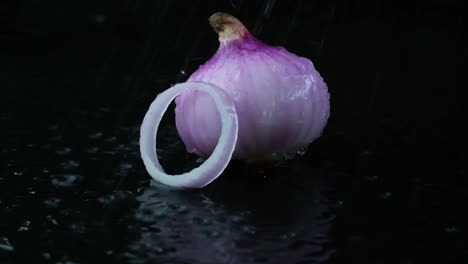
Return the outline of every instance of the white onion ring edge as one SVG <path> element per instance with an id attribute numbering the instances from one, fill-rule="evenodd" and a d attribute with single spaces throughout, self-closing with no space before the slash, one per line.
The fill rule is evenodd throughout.
<path id="1" fill-rule="evenodd" d="M 233 102 L 229 95 L 222 89 L 210 83 L 196 82 L 184 82 L 176 85 L 158 95 L 149 108 L 142 123 L 140 133 L 140 151 L 145 167 L 152 178 L 161 183 L 176 188 L 201 188 L 212 182 L 222 173 L 229 163 L 236 146 L 238 134 L 238 120 L 236 110 Z M 156 151 L 156 138 L 159 125 L 167 109 L 173 100 L 186 89 L 198 90 L 208 93 L 213 99 L 220 116 L 222 125 L 220 138 L 213 152 L 207 160 L 198 167 L 189 172 L 177 175 L 169 175 L 165 173 L 158 159 Z"/>

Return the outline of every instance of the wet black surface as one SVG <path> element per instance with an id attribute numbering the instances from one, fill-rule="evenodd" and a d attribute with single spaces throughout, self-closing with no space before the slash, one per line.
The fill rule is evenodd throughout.
<path id="1" fill-rule="evenodd" d="M 465 86 L 466 44 L 464 11 L 458 2 L 448 1 L 403 4 L 375 1 L 371 3 L 316 1 L 103 1 L 82 1 L 79 6 L 63 2 L 8 1 L 0 3 L 0 18 L 4 26 L 0 30 L 0 139 L 0 263 L 333 263 L 464 263 L 468 262 L 466 199 L 466 124 L 463 108 L 466 98 Z M 289 50 L 312 59 L 328 84 L 332 98 L 332 115 L 323 137 L 312 144 L 307 154 L 275 166 L 261 167 L 233 161 L 220 178 L 202 190 L 169 191 L 151 182 L 139 156 L 139 127 L 146 109 L 157 93 L 186 78 L 217 49 L 217 39 L 207 22 L 208 15 L 220 9 L 241 17 L 257 36 L 269 43 L 286 46 Z M 189 170 L 197 164 L 197 157 L 188 155 L 176 132 L 172 114 L 168 114 L 158 139 L 163 166 L 170 172 Z"/>

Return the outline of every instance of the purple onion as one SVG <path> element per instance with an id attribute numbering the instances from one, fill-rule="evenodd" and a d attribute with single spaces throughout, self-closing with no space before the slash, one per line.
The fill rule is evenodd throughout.
<path id="1" fill-rule="evenodd" d="M 211 25 L 219 35 L 220 47 L 214 56 L 193 73 L 182 88 L 179 84 L 158 96 L 146 116 L 142 126 L 140 145 L 143 159 L 149 172 L 156 180 L 175 187 L 203 187 L 220 175 L 233 155 L 234 158 L 257 160 L 274 159 L 285 154 L 294 153 L 307 146 L 321 135 L 329 116 L 329 93 L 326 85 L 310 60 L 295 55 L 280 47 L 270 46 L 254 38 L 239 20 L 229 14 L 217 13 L 209 18 Z M 176 123 L 179 134 L 189 152 L 205 157 L 210 157 L 203 165 L 193 171 L 183 175 L 169 176 L 162 171 L 157 161 L 154 138 L 160 119 L 156 124 L 146 122 L 149 115 L 162 116 L 167 107 L 152 107 L 161 104 L 167 105 L 180 93 L 176 100 Z M 218 168 L 195 176 L 191 173 L 206 166 Z M 226 132 L 225 127 L 229 126 L 232 131 L 236 130 L 236 136 L 227 138 L 222 136 Z M 232 144 L 234 149 L 225 146 L 224 151 L 217 151 L 217 146 Z M 172 93 L 163 100 L 160 98 L 166 93 Z M 178 178 L 178 180 L 167 180 L 167 177 Z M 226 117 L 226 108 L 230 114 Z M 236 117 L 234 123 L 232 115 Z"/>

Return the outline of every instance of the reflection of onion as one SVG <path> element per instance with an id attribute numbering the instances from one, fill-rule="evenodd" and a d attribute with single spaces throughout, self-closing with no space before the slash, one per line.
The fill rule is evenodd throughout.
<path id="1" fill-rule="evenodd" d="M 190 188 L 201 187 L 205 186 L 219 176 L 229 163 L 236 144 L 238 131 L 238 122 L 235 108 L 230 97 L 221 89 L 209 84 L 190 82 L 180 84 L 176 85 L 170 89 L 158 95 L 145 116 L 141 129 L 140 146 L 141 153 L 145 166 L 152 177 L 156 180 L 164 184 L 176 187 Z M 200 167 L 196 168 L 190 172 L 181 175 L 171 176 L 166 174 L 159 163 L 156 151 L 156 136 L 158 127 L 165 112 L 173 99 L 185 89 L 189 89 L 206 93 L 213 98 L 215 104 L 221 118 L 221 135 L 218 143 L 212 154 Z"/>
<path id="2" fill-rule="evenodd" d="M 254 258 L 268 258 L 267 263 L 325 263 L 335 251 L 335 244 L 330 236 L 330 228 L 334 222 L 336 201 L 331 201 L 323 195 L 331 189 L 332 181 L 328 174 L 311 168 L 301 160 L 294 160 L 289 168 L 282 167 L 264 170 L 269 177 L 259 189 L 258 184 L 248 184 L 234 177 L 229 177 L 208 192 L 199 193 L 166 191 L 154 181 L 137 198 L 139 205 L 135 209 L 135 219 L 140 223 L 137 224 L 139 236 L 132 236 L 123 252 L 127 256 L 133 257 L 131 260 L 144 258 L 147 263 L 253 263 Z M 283 178 L 283 174 L 289 174 L 291 178 Z"/>
<path id="3" fill-rule="evenodd" d="M 282 48 L 269 46 L 254 38 L 239 20 L 227 14 L 217 13 L 210 17 L 210 23 L 219 35 L 220 47 L 214 56 L 189 77 L 188 83 L 171 88 L 157 98 L 146 115 L 142 128 L 141 151 L 148 170 L 156 180 L 175 187 L 202 187 L 218 176 L 226 166 L 232 154 L 235 158 L 258 159 L 269 159 L 285 154 L 293 153 L 307 146 L 320 135 L 329 117 L 329 95 L 326 85 L 310 60 L 295 55 Z M 163 173 L 156 156 L 154 134 L 161 117 L 170 101 L 179 95 L 176 100 L 176 123 L 178 131 L 188 151 L 206 157 L 211 156 L 201 167 L 183 176 L 170 177 Z M 190 88 L 183 91 L 184 87 Z"/>

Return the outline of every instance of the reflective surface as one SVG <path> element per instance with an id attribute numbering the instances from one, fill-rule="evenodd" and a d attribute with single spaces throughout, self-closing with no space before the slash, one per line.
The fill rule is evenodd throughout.
<path id="1" fill-rule="evenodd" d="M 466 263 L 468 259 L 467 243 L 466 184 L 466 129 L 464 125 L 466 47 L 465 18 L 460 5 L 453 1 L 418 4 L 332 2 L 328 1 L 198 1 L 182 4 L 177 1 L 105 1 L 98 3 L 85 1 L 78 7 L 56 1 L 46 3 L 6 1 L 0 4 L 1 20 L 7 21 L 0 35 L 1 42 L 8 49 L 0 49 L 0 252 L 0 263 L 315 263 Z M 220 10 L 230 12 L 242 18 L 255 34 L 268 43 L 287 46 L 293 52 L 311 58 L 327 82 L 332 98 L 331 118 L 322 137 L 311 146 L 306 154 L 279 164 L 249 164 L 233 161 L 222 176 L 202 190 L 174 191 L 155 186 L 146 172 L 139 155 L 138 136 L 143 115 L 156 94 L 184 79 L 217 50 L 216 36 L 206 21 L 209 15 Z M 158 137 L 158 154 L 168 173 L 188 171 L 200 162 L 196 156 L 188 155 L 175 130 L 173 110 L 168 110 Z"/>
<path id="2" fill-rule="evenodd" d="M 23 148 L 4 147 L 1 154 L 9 157 L 3 171 L 7 177 L 2 179 L 2 184 L 11 188 L 2 192 L 3 215 L 8 222 L 2 222 L 5 234 L 2 238 L 2 255 L 11 257 L 12 261 L 25 261 L 30 258 L 55 261 L 68 260 L 79 262 L 91 261 L 96 257 L 117 261 L 136 263 L 179 260 L 183 263 L 285 263 L 292 260 L 296 262 L 307 260 L 319 261 L 328 259 L 335 250 L 329 234 L 331 224 L 335 217 L 335 210 L 340 204 L 326 197 L 325 193 L 330 192 L 332 179 L 325 170 L 309 166 L 305 160 L 300 158 L 286 163 L 257 167 L 234 161 L 221 178 L 203 190 L 181 191 L 168 190 L 151 181 L 140 161 L 137 142 L 138 126 L 125 126 L 113 131 L 78 128 L 66 133 L 57 125 L 46 126 L 38 123 L 38 129 L 44 133 L 43 144 L 35 137 Z M 174 127 L 166 127 L 161 134 L 161 163 L 167 167 L 188 170 L 198 163 L 196 157 L 182 155 L 184 147 L 177 135 Z M 92 111 L 81 111 L 73 117 L 86 117 L 89 123 L 108 120 L 112 114 L 106 107 Z M 17 122 L 6 120 L 10 126 Z M 73 142 L 65 140 L 76 137 Z"/>

